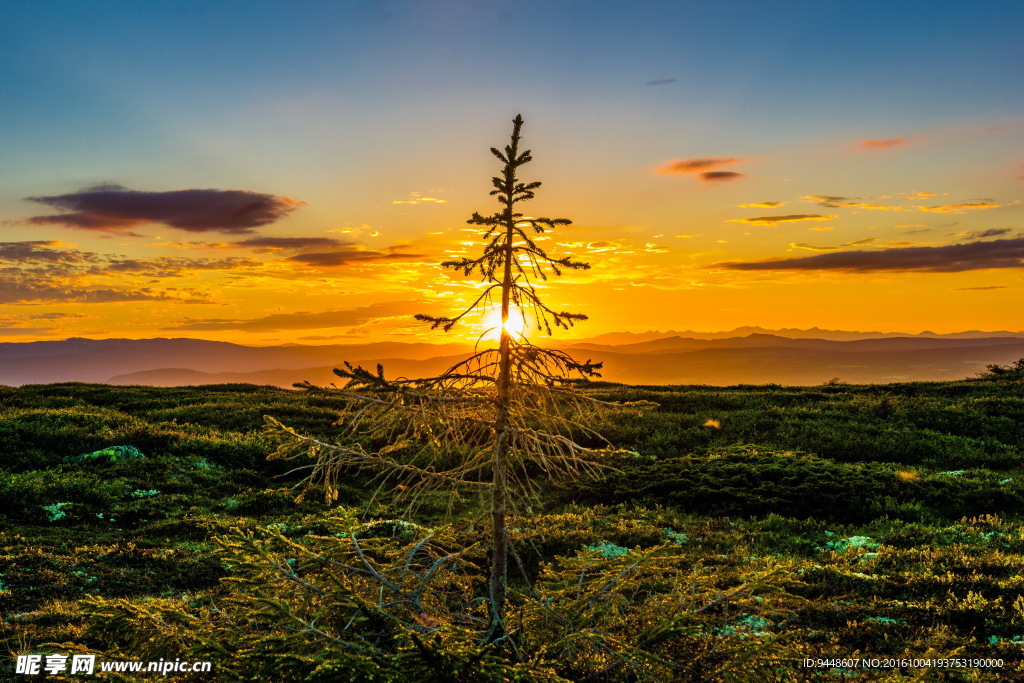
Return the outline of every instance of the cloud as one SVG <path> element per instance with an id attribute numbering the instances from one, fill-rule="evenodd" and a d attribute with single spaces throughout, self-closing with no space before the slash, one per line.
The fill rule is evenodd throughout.
<path id="1" fill-rule="evenodd" d="M 257 237 L 230 243 L 230 246 L 252 248 L 258 253 L 271 253 L 283 250 L 321 249 L 326 249 L 349 246 L 353 243 L 325 237 Z"/>
<path id="2" fill-rule="evenodd" d="M 814 251 L 835 251 L 839 249 L 838 247 L 815 246 L 805 243 L 790 243 L 790 247 L 804 249 Z"/>
<path id="3" fill-rule="evenodd" d="M 744 176 L 744 174 L 730 171 L 711 171 L 700 173 L 699 176 L 702 180 L 710 182 L 719 182 L 735 180 Z"/>
<path id="4" fill-rule="evenodd" d="M 420 254 L 399 253 L 401 246 L 393 246 L 382 252 L 356 247 L 334 251 L 323 252 L 303 253 L 288 257 L 289 260 L 317 267 L 326 267 L 347 266 L 360 263 L 422 258 L 426 255 Z"/>
<path id="5" fill-rule="evenodd" d="M 810 221 L 819 221 L 832 220 L 839 217 L 835 215 L 807 214 L 788 214 L 790 215 L 771 216 L 767 216 L 739 219 L 731 219 L 730 222 L 738 222 L 759 225 L 774 225 L 781 222 Z"/>
<path id="6" fill-rule="evenodd" d="M 110 257 L 106 263 L 94 266 L 86 272 L 91 275 L 132 274 L 153 278 L 163 278 L 178 277 L 191 271 L 214 270 L 222 271 L 235 270 L 242 268 L 254 268 L 261 265 L 260 261 L 250 258 L 195 259 L 168 257 L 157 257 L 128 259 L 115 257 Z"/>
<path id="7" fill-rule="evenodd" d="M 72 303 L 107 303 L 141 301 L 173 301 L 189 303 L 209 303 L 204 299 L 195 298 L 183 299 L 148 287 L 125 289 L 117 289 L 106 287 L 92 288 L 84 287 L 76 281 L 64 282 L 46 276 L 35 277 L 20 273 L 13 274 L 0 271 L 0 303 L 8 304 L 47 303 L 55 302 Z"/>
<path id="8" fill-rule="evenodd" d="M 997 237 L 1011 233 L 1013 230 L 1006 228 L 994 228 L 976 232 L 969 232 L 961 233 L 955 236 L 967 239 L 982 239 L 992 237 Z"/>
<path id="9" fill-rule="evenodd" d="M 252 332 L 266 332 L 286 330 L 315 329 L 346 327 L 364 324 L 374 319 L 401 316 L 411 316 L 421 311 L 423 301 L 396 301 L 369 305 L 351 309 L 316 312 L 304 312 L 273 314 L 255 319 L 219 319 L 193 320 L 189 319 L 175 326 L 162 328 L 166 330 L 240 330 Z"/>
<path id="10" fill-rule="evenodd" d="M 956 288 L 952 291 L 985 291 L 990 290 L 1005 289 L 1009 287 L 1006 285 L 990 285 L 988 286 L 969 287 L 963 288 Z"/>
<path id="11" fill-rule="evenodd" d="M 742 208 L 777 208 L 788 204 L 784 201 L 766 201 L 764 202 L 747 203 L 739 205 Z"/>
<path id="12" fill-rule="evenodd" d="M 878 237 L 870 237 L 845 243 L 840 246 L 859 246 L 865 244 L 871 243 L 877 241 Z"/>
<path id="13" fill-rule="evenodd" d="M 835 208 L 857 208 L 875 210 L 881 210 L 900 211 L 905 210 L 905 207 L 886 205 L 872 204 L 856 201 L 857 198 L 849 198 L 838 196 L 811 195 L 802 197 L 801 203 L 814 203 L 824 207 Z"/>
<path id="14" fill-rule="evenodd" d="M 646 86 L 652 86 L 663 85 L 676 82 L 678 80 L 675 78 L 665 78 L 663 79 L 659 79 L 646 82 Z"/>
<path id="15" fill-rule="evenodd" d="M 886 248 L 873 251 L 856 251 L 838 252 L 805 257 L 748 262 L 727 262 L 710 266 L 735 270 L 787 270 L 861 272 L 932 272 L 943 273 L 1002 268 L 1024 268 L 1024 239 L 1004 239 L 998 240 L 929 247 Z"/>
<path id="16" fill-rule="evenodd" d="M 908 139 L 901 137 L 896 137 L 887 139 L 873 139 L 863 140 L 858 143 L 858 147 L 869 150 L 873 150 L 888 149 L 908 144 Z"/>
<path id="17" fill-rule="evenodd" d="M 681 160 L 672 160 L 667 162 L 661 166 L 658 171 L 659 174 L 680 174 L 701 173 L 720 166 L 743 161 L 741 158 L 696 158 Z"/>
<path id="18" fill-rule="evenodd" d="M 99 261 L 97 254 L 70 249 L 59 249 L 64 244 L 59 241 L 23 241 L 21 242 L 0 242 L 0 261 L 17 262 L 21 263 L 40 262 L 67 264 L 76 264 Z"/>
<path id="19" fill-rule="evenodd" d="M 258 267 L 262 262 L 252 258 L 194 259 L 169 257 L 129 258 L 120 255 L 85 252 L 66 247 L 59 241 L 0 242 L 0 303 L 40 303 L 55 302 L 100 303 L 131 301 L 172 301 L 182 303 L 210 303 L 210 294 L 196 290 L 180 290 L 173 287 L 152 289 L 153 278 L 180 277 L 196 271 L 226 271 Z M 111 277 L 120 282 L 111 283 Z"/>
<path id="20" fill-rule="evenodd" d="M 28 223 L 36 225 L 61 225 L 73 228 L 121 233 L 140 224 L 158 224 L 194 233 L 215 232 L 230 234 L 254 233 L 253 228 L 276 222 L 304 203 L 294 199 L 241 190 L 196 189 L 156 192 L 130 190 L 118 185 L 103 185 L 64 195 L 31 197 L 26 200 L 70 212 L 60 214 L 35 216 L 28 219 Z"/>
<path id="21" fill-rule="evenodd" d="M 932 206 L 918 206 L 919 211 L 952 214 L 963 214 L 970 210 L 984 210 L 998 208 L 1002 205 L 991 200 L 981 200 L 973 202 Z"/>
<path id="22" fill-rule="evenodd" d="M 0 335 L 30 335 L 51 334 L 59 331 L 61 327 L 39 327 L 34 325 L 40 321 L 44 323 L 60 323 L 61 321 L 85 318 L 90 317 L 82 314 L 61 312 L 46 313 L 25 315 L 17 314 L 0 315 Z"/>
<path id="23" fill-rule="evenodd" d="M 392 201 L 392 204 L 402 204 L 415 205 L 423 203 L 429 203 L 442 204 L 447 203 L 447 200 L 429 197 L 422 197 L 419 192 L 412 192 L 408 200 L 396 200 Z"/>

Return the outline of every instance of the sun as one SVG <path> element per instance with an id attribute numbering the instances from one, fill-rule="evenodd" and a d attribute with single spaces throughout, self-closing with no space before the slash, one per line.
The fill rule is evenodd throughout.
<path id="1" fill-rule="evenodd" d="M 496 341 L 500 340 L 502 327 L 501 322 L 501 309 L 496 307 L 487 311 L 482 318 L 480 323 L 483 340 Z M 509 317 L 504 327 L 513 338 L 520 339 L 526 334 L 526 321 L 521 311 L 514 307 L 509 310 Z"/>

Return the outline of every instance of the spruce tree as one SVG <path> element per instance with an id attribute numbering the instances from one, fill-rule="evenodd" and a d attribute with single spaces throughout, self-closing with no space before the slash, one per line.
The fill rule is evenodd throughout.
<path id="1" fill-rule="evenodd" d="M 565 218 L 528 217 L 519 209 L 542 183 L 521 181 L 518 171 L 533 158 L 529 150 L 520 151 L 522 116 L 515 116 L 510 143 L 502 149 L 490 148 L 503 167 L 492 181 L 499 208 L 488 216 L 475 212 L 467 222 L 482 229 L 483 252 L 478 256 L 445 261 L 441 266 L 481 280 L 482 290 L 464 310 L 454 316 L 416 315 L 417 319 L 446 332 L 493 307 L 499 307 L 501 326 L 497 347 L 480 350 L 436 377 L 420 379 L 387 379 L 380 364 L 375 372 L 347 363 L 333 372 L 348 381 L 339 391 L 348 403 L 339 423 L 346 431 L 339 443 L 329 443 L 300 434 L 269 418 L 274 429 L 288 438 L 275 457 L 292 458 L 304 452 L 315 460 L 304 483 L 324 486 L 329 501 L 336 499 L 338 478 L 354 468 L 371 468 L 395 495 L 414 498 L 427 489 L 479 490 L 489 494 L 491 540 L 488 590 L 490 621 L 487 638 L 490 643 L 504 638 L 510 549 L 508 521 L 520 502 L 537 495 L 536 477 L 596 475 L 606 466 L 601 462 L 611 449 L 591 427 L 595 409 L 609 405 L 582 395 L 574 384 L 599 375 L 600 363 L 577 361 L 564 352 L 537 346 L 527 336 L 509 329 L 509 319 L 518 313 L 532 322 L 534 330 L 550 335 L 554 328 L 569 328 L 588 317 L 580 313 L 556 311 L 544 303 L 534 284 L 569 270 L 588 269 L 589 265 L 566 256 L 553 258 L 533 237 L 572 222 Z"/>

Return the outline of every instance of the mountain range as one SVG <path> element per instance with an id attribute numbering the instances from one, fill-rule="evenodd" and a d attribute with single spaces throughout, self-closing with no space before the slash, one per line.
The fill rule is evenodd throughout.
<path id="1" fill-rule="evenodd" d="M 579 360 L 603 361 L 602 380 L 635 384 L 700 384 L 717 385 L 754 384 L 816 385 L 834 379 L 851 383 L 879 383 L 961 379 L 982 373 L 989 364 L 1007 365 L 1024 356 L 1024 332 L 977 332 L 907 335 L 819 330 L 765 330 L 761 328 L 739 328 L 730 332 L 712 333 L 675 332 L 613 333 L 584 340 L 550 341 L 545 345 L 561 349 Z M 346 361 L 371 367 L 382 362 L 388 377 L 419 377 L 439 374 L 472 351 L 471 345 L 392 342 L 344 345 L 286 345 L 258 347 L 189 338 L 132 339 L 75 339 L 0 344 L 0 384 L 17 385 L 76 381 L 81 382 L 167 386 L 237 383 L 267 384 L 285 387 L 304 380 L 323 386 L 339 379 L 331 371 Z"/>

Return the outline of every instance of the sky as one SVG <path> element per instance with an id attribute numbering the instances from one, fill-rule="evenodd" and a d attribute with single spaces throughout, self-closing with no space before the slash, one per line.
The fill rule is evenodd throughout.
<path id="1" fill-rule="evenodd" d="M 614 331 L 812 328 L 891 332 L 1024 330 L 1024 77 L 1023 4 L 1017 1 L 941 2 L 613 2 L 452 0 L 348 2 L 79 2 L 8 0 L 0 7 L 0 341 L 18 342 L 83 337 L 190 337 L 259 345 L 464 340 L 480 335 L 473 323 L 443 334 L 413 319 L 412 314 L 453 315 L 473 299 L 481 284 L 439 267 L 442 260 L 480 252 L 480 232 L 465 223 L 472 213 L 498 210 L 488 191 L 501 166 L 488 149 L 506 145 L 516 113 L 524 116 L 523 144 L 534 153 L 520 177 L 543 182 L 525 212 L 573 220 L 539 242 L 553 256 L 587 261 L 592 268 L 551 279 L 540 292 L 549 306 L 590 317 L 562 337 L 588 337 Z"/>

